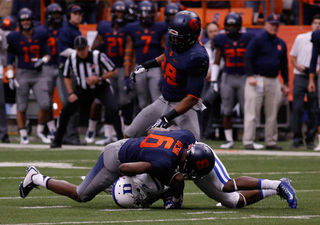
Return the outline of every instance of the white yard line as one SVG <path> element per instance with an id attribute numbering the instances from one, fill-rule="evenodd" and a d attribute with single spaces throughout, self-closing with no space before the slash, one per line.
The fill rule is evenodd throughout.
<path id="1" fill-rule="evenodd" d="M 113 224 L 135 223 L 149 223 L 147 224 L 158 222 L 179 222 L 200 221 L 204 221 L 231 220 L 249 220 L 253 222 L 255 222 L 251 220 L 272 219 L 281 219 L 286 220 L 290 219 L 297 220 L 304 220 L 314 218 L 319 218 L 320 216 L 320 215 L 311 215 L 289 216 L 268 216 L 250 215 L 252 216 L 236 217 L 225 217 L 219 218 L 219 217 L 197 218 L 189 218 L 165 219 L 143 220 L 127 220 L 105 221 L 83 221 L 57 222 L 47 223 L 49 222 L 43 223 L 30 223 L 10 224 L 13 225 L 53 225 L 74 224 L 110 224 L 115 223 Z"/>

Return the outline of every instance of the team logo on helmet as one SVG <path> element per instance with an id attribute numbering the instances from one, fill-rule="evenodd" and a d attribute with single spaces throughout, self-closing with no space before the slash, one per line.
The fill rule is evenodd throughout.
<path id="1" fill-rule="evenodd" d="M 192 19 L 189 23 L 189 25 L 193 31 L 198 31 L 199 29 L 199 23 L 194 19 Z"/>

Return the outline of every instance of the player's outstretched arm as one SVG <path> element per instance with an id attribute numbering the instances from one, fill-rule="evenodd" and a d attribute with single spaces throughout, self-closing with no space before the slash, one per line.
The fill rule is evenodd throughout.
<path id="1" fill-rule="evenodd" d="M 150 162 L 134 162 L 132 163 L 124 163 L 119 166 L 119 172 L 123 175 L 129 176 L 133 176 L 137 174 L 147 173 L 151 173 L 152 171 L 152 166 Z"/>

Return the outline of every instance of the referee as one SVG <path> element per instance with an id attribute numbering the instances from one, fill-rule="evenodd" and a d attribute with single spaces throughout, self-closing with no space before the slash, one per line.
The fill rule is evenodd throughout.
<path id="1" fill-rule="evenodd" d="M 105 54 L 98 51 L 99 50 L 90 51 L 86 38 L 80 35 L 75 38 L 74 43 L 74 48 L 77 50 L 69 56 L 65 63 L 64 71 L 63 72 L 65 84 L 69 95 L 67 103 L 64 106 L 60 115 L 59 126 L 54 140 L 50 148 L 57 148 L 61 147 L 63 135 L 64 135 L 70 116 L 74 114 L 80 105 L 91 105 L 94 98 L 98 98 L 105 107 L 105 119 L 111 117 L 116 131 L 118 139 L 122 139 L 123 135 L 121 129 L 121 122 L 119 117 L 117 104 L 106 79 L 116 76 L 117 72 L 113 63 Z M 72 78 L 71 76 L 75 76 L 76 83 L 75 90 L 73 89 Z"/>

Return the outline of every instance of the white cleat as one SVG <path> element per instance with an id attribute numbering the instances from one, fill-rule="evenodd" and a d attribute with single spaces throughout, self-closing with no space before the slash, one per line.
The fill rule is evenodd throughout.
<path id="1" fill-rule="evenodd" d="M 25 145 L 29 144 L 29 137 L 27 136 L 23 136 L 25 137 L 21 137 L 20 140 L 20 144 Z"/>
<path id="2" fill-rule="evenodd" d="M 50 144 L 51 142 L 52 141 L 43 134 L 44 133 L 39 132 L 38 131 L 37 136 L 42 142 L 46 144 Z"/>
<path id="3" fill-rule="evenodd" d="M 113 142 L 111 138 L 110 137 L 106 137 L 106 138 L 99 140 L 94 143 L 97 145 L 106 145 Z"/>
<path id="4" fill-rule="evenodd" d="M 95 132 L 93 131 L 87 131 L 86 133 L 85 142 L 88 143 L 94 143 Z"/>
<path id="5" fill-rule="evenodd" d="M 27 197 L 27 196 L 32 189 L 38 186 L 34 184 L 32 180 L 33 175 L 39 174 L 40 172 L 34 166 L 30 166 L 27 170 L 26 172 L 27 172 L 26 176 L 23 181 L 23 182 L 20 183 L 19 190 L 20 196 L 23 198 Z"/>
<path id="6" fill-rule="evenodd" d="M 234 142 L 232 141 L 226 141 L 224 144 L 220 145 L 220 148 L 224 149 L 228 149 L 233 148 L 234 144 Z"/>
<path id="7" fill-rule="evenodd" d="M 264 145 L 256 143 L 253 143 L 254 150 L 255 149 L 259 150 L 257 149 L 263 149 L 264 147 Z"/>
<path id="8" fill-rule="evenodd" d="M 320 151 L 320 142 L 314 149 L 314 151 Z"/>

